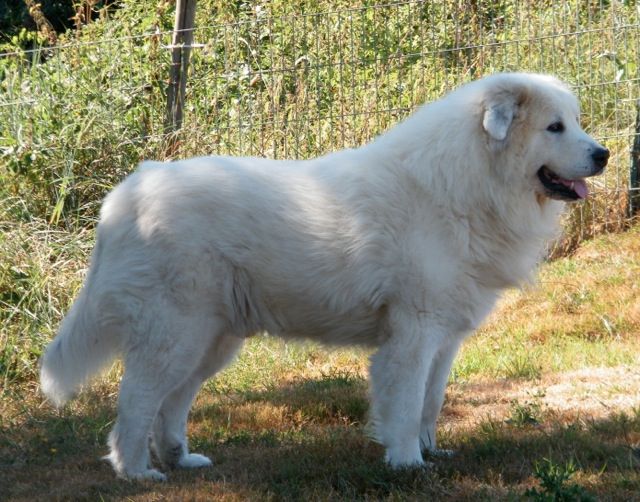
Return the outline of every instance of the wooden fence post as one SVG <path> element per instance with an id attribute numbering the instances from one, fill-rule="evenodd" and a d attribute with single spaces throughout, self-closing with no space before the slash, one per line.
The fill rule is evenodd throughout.
<path id="1" fill-rule="evenodd" d="M 170 70 L 170 78 L 167 90 L 167 104 L 165 124 L 165 133 L 170 134 L 179 130 L 182 124 L 184 100 L 187 80 L 189 60 L 193 38 L 193 32 L 196 8 L 196 0 L 177 0 L 176 5 L 175 23 L 172 41 L 172 62 Z"/>

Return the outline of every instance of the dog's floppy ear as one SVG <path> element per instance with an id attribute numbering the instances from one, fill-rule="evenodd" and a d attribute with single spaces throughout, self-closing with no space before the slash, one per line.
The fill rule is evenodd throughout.
<path id="1" fill-rule="evenodd" d="M 494 139 L 500 141 L 504 140 L 507 136 L 510 127 L 515 117 L 522 102 L 522 89 L 501 89 L 500 91 L 489 94 L 485 102 L 483 121 L 483 127 L 488 134 Z"/>

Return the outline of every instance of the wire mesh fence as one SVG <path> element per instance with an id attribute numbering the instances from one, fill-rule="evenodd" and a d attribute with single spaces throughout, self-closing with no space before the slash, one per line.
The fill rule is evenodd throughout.
<path id="1" fill-rule="evenodd" d="M 632 147 L 636 133 L 637 102 L 640 97 L 640 7 L 631 1 L 584 2 L 575 0 L 536 2 L 512 0 L 466 2 L 448 0 L 441 2 L 406 1 L 319 12 L 274 15 L 264 3 L 249 4 L 233 18 L 212 26 L 197 18 L 182 128 L 169 147 L 164 130 L 165 99 L 170 63 L 171 33 L 151 26 L 144 33 L 113 37 L 106 26 L 90 40 L 82 35 L 62 46 L 0 54 L 0 123 L 3 165 L 13 175 L 14 191 L 25 190 L 25 181 L 43 191 L 37 207 L 56 220 L 71 211 L 91 212 L 97 198 L 94 193 L 115 183 L 142 158 L 182 157 L 206 154 L 256 155 L 277 158 L 310 158 L 333 150 L 361 145 L 406 116 L 419 104 L 436 98 L 459 84 L 498 71 L 530 71 L 552 73 L 567 81 L 581 98 L 584 128 L 613 151 L 607 174 L 595 180 L 593 201 L 576 208 L 570 215 L 570 227 L 581 235 L 625 226 L 628 216 Z"/>

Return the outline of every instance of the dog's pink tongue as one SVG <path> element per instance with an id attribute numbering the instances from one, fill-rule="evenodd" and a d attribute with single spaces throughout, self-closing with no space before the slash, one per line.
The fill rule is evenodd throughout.
<path id="1" fill-rule="evenodd" d="M 588 196 L 589 191 L 586 182 L 583 180 L 575 180 L 573 185 L 573 189 L 576 193 L 581 199 L 586 199 Z"/>
<path id="2" fill-rule="evenodd" d="M 560 178 L 558 181 L 564 185 L 571 189 L 577 194 L 580 199 L 586 199 L 588 196 L 588 188 L 585 181 L 580 179 L 578 180 L 568 180 Z"/>

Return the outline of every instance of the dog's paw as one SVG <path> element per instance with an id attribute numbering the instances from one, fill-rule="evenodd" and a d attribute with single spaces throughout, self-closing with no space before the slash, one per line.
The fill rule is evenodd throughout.
<path id="1" fill-rule="evenodd" d="M 420 459 L 422 460 L 409 463 L 403 463 L 393 462 L 389 460 L 386 460 L 387 464 L 394 470 L 399 471 L 422 470 L 427 471 L 434 469 L 437 465 L 433 462 L 427 461 Z"/>
<path id="2" fill-rule="evenodd" d="M 427 465 L 423 459 L 422 455 L 419 450 L 413 451 L 387 449 L 385 456 L 385 461 L 392 469 L 410 469 L 427 467 Z"/>
<path id="3" fill-rule="evenodd" d="M 147 469 L 140 472 L 130 473 L 126 473 L 119 476 L 129 480 L 144 481 L 148 480 L 151 481 L 163 482 L 167 481 L 167 476 L 161 472 L 155 469 Z"/>
<path id="4" fill-rule="evenodd" d="M 207 467 L 211 466 L 214 463 L 206 456 L 194 453 L 183 456 L 177 463 L 177 467 L 185 469 L 189 469 Z"/>

